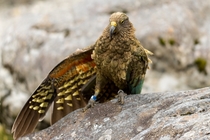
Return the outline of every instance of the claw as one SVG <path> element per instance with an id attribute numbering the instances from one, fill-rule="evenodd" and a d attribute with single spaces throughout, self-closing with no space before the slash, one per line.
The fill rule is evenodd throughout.
<path id="1" fill-rule="evenodd" d="M 93 97 L 92 95 L 87 105 L 83 108 L 83 112 L 84 112 L 89 108 L 94 107 L 94 106 L 96 102 L 96 96 L 93 95 Z"/>
<path id="2" fill-rule="evenodd" d="M 118 93 L 118 102 L 120 102 L 120 104 L 124 104 L 124 98 L 127 94 L 122 90 L 119 90 Z"/>

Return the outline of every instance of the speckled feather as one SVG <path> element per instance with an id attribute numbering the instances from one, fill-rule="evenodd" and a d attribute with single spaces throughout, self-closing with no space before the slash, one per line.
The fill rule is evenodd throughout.
<path id="1" fill-rule="evenodd" d="M 139 41 L 135 38 L 133 25 L 130 22 L 125 14 L 119 12 L 111 15 L 110 22 L 115 21 L 118 25 L 114 34 L 110 37 L 109 29 L 110 25 L 106 27 L 101 37 L 97 40 L 95 44 L 82 50 L 76 52 L 65 59 L 54 68 L 30 97 L 17 117 L 12 128 L 13 138 L 16 139 L 33 131 L 39 121 L 42 120 L 51 104 L 53 104 L 53 112 L 51 118 L 51 123 L 54 123 L 69 113 L 79 108 L 81 108 L 87 105 L 88 101 L 93 94 L 99 92 L 97 95 L 97 101 L 104 102 L 113 98 L 117 95 L 117 91 L 120 89 L 132 94 L 136 93 L 140 93 L 148 64 L 150 60 L 147 55 L 152 54 L 151 52 L 143 48 Z"/>

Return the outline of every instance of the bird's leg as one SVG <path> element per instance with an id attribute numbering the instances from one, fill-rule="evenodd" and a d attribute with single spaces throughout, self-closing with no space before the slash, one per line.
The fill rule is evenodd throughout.
<path id="1" fill-rule="evenodd" d="M 95 94 L 91 96 L 90 101 L 89 99 L 88 103 L 83 109 L 84 113 L 88 108 L 94 107 L 95 103 L 96 103 L 97 97 L 99 93 L 99 91 L 97 92 L 95 92 Z"/>
<path id="2" fill-rule="evenodd" d="M 124 99 L 127 94 L 122 90 L 119 90 L 118 93 L 118 101 L 120 104 L 124 104 Z"/>
<path id="3" fill-rule="evenodd" d="M 91 96 L 90 100 L 89 100 L 87 105 L 83 108 L 83 111 L 85 111 L 89 108 L 94 106 L 96 102 L 97 98 L 97 97 L 99 94 L 101 90 L 105 85 L 107 81 L 99 72 L 96 74 L 96 83 L 95 90 L 95 94 Z"/>

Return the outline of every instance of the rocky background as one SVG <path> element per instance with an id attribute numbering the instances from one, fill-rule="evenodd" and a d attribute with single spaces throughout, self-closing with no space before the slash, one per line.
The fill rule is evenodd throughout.
<path id="1" fill-rule="evenodd" d="M 136 35 L 143 45 L 146 48 L 153 52 L 151 69 L 147 73 L 142 93 L 148 93 L 194 89 L 205 87 L 210 85 L 210 68 L 209 64 L 210 56 L 210 0 L 201 1 L 197 0 L 178 0 L 174 1 L 168 0 L 151 0 L 147 1 L 141 0 L 108 0 L 104 1 L 94 0 L 38 0 L 34 1 L 30 0 L 0 0 L 0 92 L 1 104 L 0 109 L 1 113 L 0 120 L 1 125 L 0 130 L 4 130 L 0 134 L 4 132 L 8 133 L 17 114 L 30 95 L 42 81 L 53 67 L 62 60 L 77 49 L 86 47 L 94 43 L 107 25 L 110 14 L 116 11 L 123 11 L 129 16 L 131 21 L 136 29 Z"/>

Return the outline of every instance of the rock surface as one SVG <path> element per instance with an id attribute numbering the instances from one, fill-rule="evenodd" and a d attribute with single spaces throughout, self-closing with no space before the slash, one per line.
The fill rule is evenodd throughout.
<path id="1" fill-rule="evenodd" d="M 209 125 L 210 121 L 210 87 L 195 90 L 174 92 L 154 93 L 127 96 L 124 105 L 119 105 L 116 99 L 102 104 L 97 104 L 95 107 L 88 110 L 84 113 L 80 110 L 77 110 L 69 114 L 49 128 L 36 133 L 30 134 L 20 139 L 25 140 L 31 139 L 38 140 L 44 139 L 59 140 L 73 140 L 77 139 L 88 140 L 110 140 L 112 139 L 121 140 L 179 140 L 194 139 L 199 140 L 210 139 L 210 129 Z"/>

